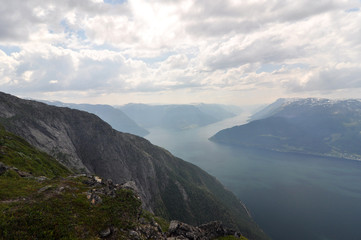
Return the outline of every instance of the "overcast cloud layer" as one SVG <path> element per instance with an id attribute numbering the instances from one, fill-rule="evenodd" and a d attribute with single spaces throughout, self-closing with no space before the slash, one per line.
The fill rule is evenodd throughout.
<path id="1" fill-rule="evenodd" d="M 299 1 L 279 0 L 184 0 L 180 1 L 168 0 L 64 0 L 0 0 L 0 90 L 26 97 L 55 99 L 73 102 L 94 102 L 116 104 L 131 102 L 217 102 L 238 104 L 268 102 L 280 97 L 297 96 L 357 97 L 361 90 L 361 2 L 357 0 L 303 0 Z"/>

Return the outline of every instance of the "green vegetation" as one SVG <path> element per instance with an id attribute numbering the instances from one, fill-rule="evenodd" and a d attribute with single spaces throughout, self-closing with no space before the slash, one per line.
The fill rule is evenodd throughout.
<path id="1" fill-rule="evenodd" d="M 138 223 L 137 220 L 141 213 L 141 202 L 132 191 L 123 189 L 117 190 L 115 196 L 101 195 L 101 204 L 92 204 L 87 197 L 87 192 L 95 188 L 82 183 L 87 177 L 66 177 L 72 173 L 45 153 L 37 150 L 21 138 L 7 132 L 2 127 L 0 131 L 1 161 L 10 168 L 0 176 L 0 239 L 99 239 L 99 233 L 105 229 L 110 228 L 118 231 L 112 235 L 120 239 L 128 239 L 128 229 L 134 229 Z M 20 176 L 19 170 L 27 174 L 25 178 Z M 165 225 L 164 220 L 158 218 L 159 222 Z M 40 179 L 35 176 L 47 176 Z"/>
<path id="2" fill-rule="evenodd" d="M 140 209 L 140 202 L 130 190 L 122 190 L 118 191 L 116 197 L 104 196 L 102 204 L 96 205 L 92 205 L 83 192 L 86 188 L 82 183 L 68 182 L 64 181 L 58 182 L 67 187 L 63 192 L 58 192 L 56 188 L 47 190 L 41 194 L 34 195 L 24 201 L 22 200 L 11 202 L 0 203 L 0 236 L 6 239 L 95 239 L 100 234 L 98 233 L 110 226 L 116 229 L 121 229 L 125 230 L 134 228 Z M 119 237 L 127 238 L 126 232 L 124 233 L 119 233 Z"/>
<path id="3" fill-rule="evenodd" d="M 164 218 L 155 216 L 154 219 L 157 222 L 161 228 L 163 232 L 167 232 L 169 228 L 169 221 L 168 221 L 165 219 Z"/>
<path id="4" fill-rule="evenodd" d="M 31 145 L 21 138 L 4 130 L 4 129 L 0 124 L 0 162 L 1 162 L 8 166 L 13 167 L 0 176 L 0 200 L 11 199 L 22 197 L 27 197 L 35 193 L 39 189 L 50 183 L 37 181 L 33 178 L 24 178 L 19 176 L 18 172 L 15 171 L 15 168 L 33 177 L 40 176 L 45 176 L 46 178 L 63 177 L 69 175 L 70 171 L 58 163 L 55 159 L 31 146 Z"/>
<path id="5" fill-rule="evenodd" d="M 0 176 L 0 201 L 8 199 L 12 199 L 22 197 L 26 197 L 37 192 L 40 188 L 44 187 L 46 183 L 41 183 L 33 179 L 21 178 L 16 172 L 12 170 L 8 170 L 6 173 Z"/>
<path id="6" fill-rule="evenodd" d="M 45 176 L 51 178 L 57 176 L 66 176 L 70 174 L 70 171 L 65 167 L 59 164 L 56 160 L 45 153 L 38 150 L 33 147 L 27 142 L 23 139 L 4 130 L 4 129 L 0 124 L 0 161 L 7 165 L 15 167 L 22 171 L 28 172 L 35 176 Z"/>
<path id="7" fill-rule="evenodd" d="M 151 213 L 143 209 L 142 212 L 142 216 L 146 221 L 150 223 L 150 222 L 154 221 L 159 225 L 162 230 L 162 232 L 167 232 L 169 227 L 170 222 L 167 220 L 161 217 L 157 216 L 155 216 Z"/>

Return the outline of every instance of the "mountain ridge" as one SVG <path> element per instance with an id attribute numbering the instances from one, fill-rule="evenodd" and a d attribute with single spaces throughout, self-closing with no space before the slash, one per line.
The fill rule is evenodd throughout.
<path id="1" fill-rule="evenodd" d="M 116 130 L 122 132 L 130 133 L 135 135 L 144 136 L 150 132 L 141 127 L 133 120 L 120 110 L 109 105 L 101 104 L 83 104 L 65 103 L 57 101 L 40 101 L 50 105 L 61 107 L 67 107 L 92 113 L 98 116 L 103 120 L 108 123 Z"/>
<path id="2" fill-rule="evenodd" d="M 130 103 L 123 106 L 116 107 L 123 111 L 136 122 L 141 126 L 147 129 L 158 127 L 173 130 L 185 130 L 199 127 L 214 123 L 224 119 L 237 116 L 221 105 L 213 104 L 185 104 L 163 105 L 155 105 Z"/>
<path id="3" fill-rule="evenodd" d="M 210 140 L 220 143 L 237 146 L 243 146 L 263 148 L 283 152 L 293 152 L 348 159 L 355 160 L 361 160 L 361 147 L 359 143 L 361 140 L 361 101 L 356 99 L 340 100 L 335 100 L 312 98 L 304 99 L 290 99 L 292 100 L 281 99 L 270 105 L 252 117 L 250 122 L 246 124 L 223 130 L 211 137 Z"/>

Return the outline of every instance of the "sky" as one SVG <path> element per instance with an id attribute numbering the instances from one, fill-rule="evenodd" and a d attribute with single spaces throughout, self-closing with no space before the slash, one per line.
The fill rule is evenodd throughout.
<path id="1" fill-rule="evenodd" d="M 77 103 L 97 103 L 119 105 L 131 102 L 144 103 L 216 103 L 242 105 L 270 103 L 282 97 L 361 98 L 361 0 L 208 0 L 12 0 L 0 0 L 0 91 L 26 98 L 54 100 Z"/>

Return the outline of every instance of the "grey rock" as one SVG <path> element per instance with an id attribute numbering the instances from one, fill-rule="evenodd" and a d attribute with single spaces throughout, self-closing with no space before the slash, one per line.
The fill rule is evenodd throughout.
<path id="1" fill-rule="evenodd" d="M 130 238 L 136 240 L 141 239 L 140 234 L 137 232 L 133 230 L 130 230 L 129 232 L 129 236 L 132 237 Z"/>
<path id="2" fill-rule="evenodd" d="M 90 201 L 92 205 L 97 205 L 102 203 L 102 198 L 98 195 L 93 193 L 92 195 L 91 193 Z"/>
<path id="3" fill-rule="evenodd" d="M 184 237 L 187 239 L 197 239 L 201 240 L 206 239 L 202 230 L 196 227 L 192 226 L 188 224 L 173 220 L 174 221 L 171 221 L 168 232 L 168 236 L 171 237 Z"/>
<path id="4" fill-rule="evenodd" d="M 46 180 L 48 180 L 48 178 L 44 176 L 38 176 L 40 177 L 35 177 L 36 180 L 40 182 L 42 182 Z"/>
<path id="5" fill-rule="evenodd" d="M 30 173 L 18 170 L 17 172 L 20 177 L 32 177 L 32 173 L 31 175 Z"/>
<path id="6" fill-rule="evenodd" d="M 4 164 L 1 162 L 0 163 L 0 176 L 4 174 L 8 169 L 8 167 Z"/>
<path id="7" fill-rule="evenodd" d="M 147 222 L 145 218 L 141 217 L 140 219 L 139 217 L 139 223 L 142 224 L 146 224 Z"/>
<path id="8" fill-rule="evenodd" d="M 166 239 L 166 238 L 165 234 L 161 231 L 161 229 L 156 227 L 151 224 L 142 224 L 136 228 L 136 232 L 138 233 L 138 236 L 142 236 L 141 240 L 142 239 L 157 239 L 161 240 L 162 239 Z"/>
<path id="9" fill-rule="evenodd" d="M 96 186 L 102 186 L 102 179 L 97 176 L 93 175 L 91 176 L 90 176 L 85 180 L 83 182 L 84 184 L 95 187 Z"/>
<path id="10" fill-rule="evenodd" d="M 111 227 L 110 229 L 109 227 L 99 232 L 99 236 L 102 238 L 104 238 L 108 237 L 112 234 Z"/>
<path id="11" fill-rule="evenodd" d="M 39 193 L 45 192 L 46 191 L 52 187 L 52 185 L 48 185 L 46 186 L 45 186 L 39 189 L 38 192 Z"/>
<path id="12" fill-rule="evenodd" d="M 210 222 L 196 227 L 177 221 L 173 220 L 170 224 L 168 232 L 168 239 L 181 239 L 202 240 L 213 239 L 225 236 L 231 236 L 229 235 L 235 236 L 240 238 L 241 234 L 233 230 L 225 228 L 221 222 L 217 221 Z"/>
<path id="13" fill-rule="evenodd" d="M 106 181 L 106 185 L 111 186 L 113 185 L 113 181 L 111 179 L 107 179 Z"/>
<path id="14" fill-rule="evenodd" d="M 140 192 L 140 191 L 135 182 L 133 181 L 129 181 L 121 185 L 121 188 L 129 189 L 139 194 Z"/>

